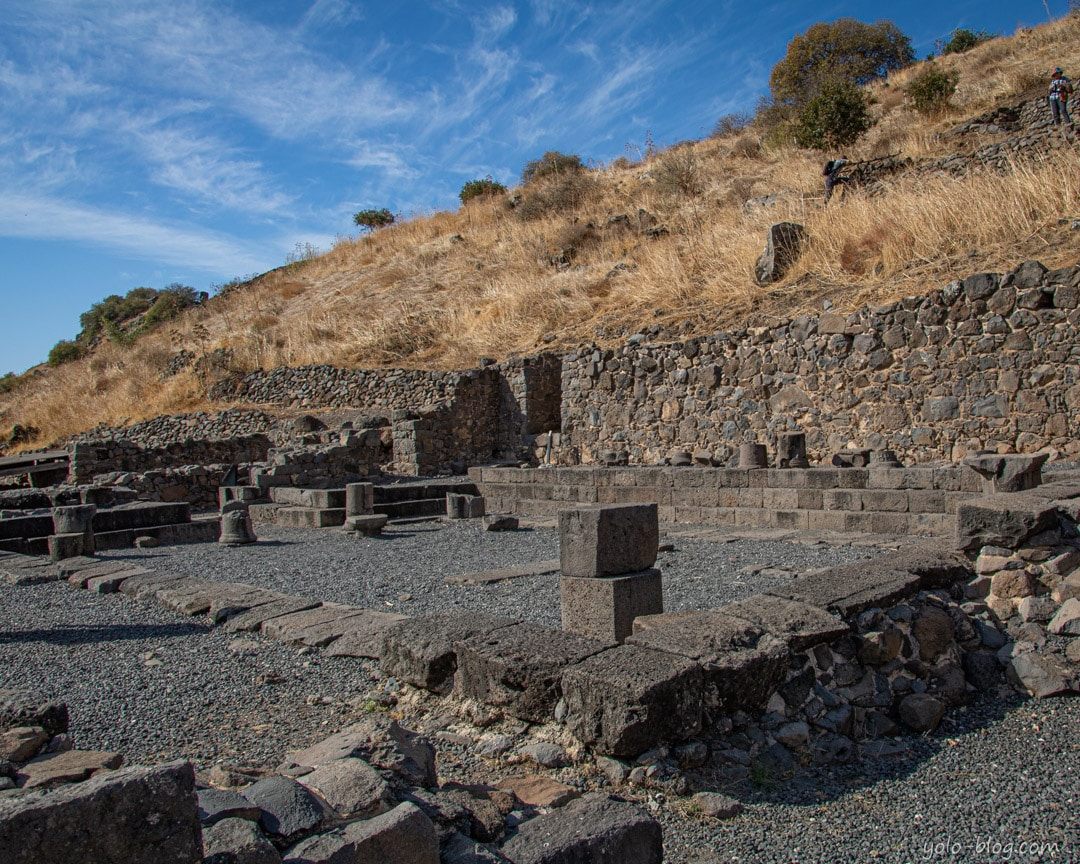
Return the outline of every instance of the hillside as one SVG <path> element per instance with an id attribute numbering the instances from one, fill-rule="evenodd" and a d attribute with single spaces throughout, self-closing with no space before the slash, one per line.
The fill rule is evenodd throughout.
<path id="1" fill-rule="evenodd" d="M 7 441 L 15 424 L 39 429 L 35 447 L 101 424 L 112 426 L 164 413 L 215 408 L 205 397 L 212 380 L 229 372 L 323 363 L 348 367 L 469 368 L 485 357 L 502 358 L 593 343 L 613 345 L 642 330 L 668 340 L 730 328 L 758 316 L 790 316 L 828 304 L 839 311 L 923 293 L 974 272 L 1008 270 L 1029 257 L 1057 268 L 1080 261 L 1080 157 L 1077 136 L 970 121 L 987 112 L 1043 96 L 1050 69 L 1080 70 L 1080 17 L 1072 17 L 937 60 L 939 67 L 958 74 L 958 89 L 946 114 L 928 120 L 906 104 L 903 90 L 924 64 L 916 64 L 871 89 L 876 125 L 847 154 L 853 161 L 894 154 L 910 161 L 905 170 L 822 209 L 821 163 L 830 156 L 762 137 L 752 128 L 722 137 L 686 143 L 577 175 L 537 181 L 496 199 L 476 199 L 458 210 L 410 220 L 359 238 L 343 238 L 328 252 L 237 285 L 127 346 L 103 341 L 89 357 L 32 374 L 0 397 L 0 440 Z M 802 223 L 810 246 L 782 281 L 763 289 L 754 282 L 753 269 L 769 225 L 783 220 Z M 998 143 L 1007 170 L 944 171 L 942 159 L 983 154 Z M 746 207 L 748 199 L 775 194 L 770 206 Z M 1041 133 L 1017 151 L 1007 145 Z"/>

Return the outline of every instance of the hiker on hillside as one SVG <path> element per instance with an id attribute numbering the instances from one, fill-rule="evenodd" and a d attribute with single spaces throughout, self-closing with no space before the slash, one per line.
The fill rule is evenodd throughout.
<path id="1" fill-rule="evenodd" d="M 823 205 L 827 205 L 836 186 L 847 182 L 848 178 L 840 174 L 843 167 L 848 164 L 847 156 L 841 156 L 840 158 L 829 160 L 825 165 L 822 173 L 824 177 L 825 194 Z"/>
<path id="2" fill-rule="evenodd" d="M 1063 117 L 1065 123 L 1071 126 L 1073 123 L 1067 109 L 1067 101 L 1073 90 L 1070 79 L 1064 75 L 1063 70 L 1059 67 L 1054 69 L 1049 89 L 1048 99 L 1052 114 L 1052 123 L 1059 126 Z"/>

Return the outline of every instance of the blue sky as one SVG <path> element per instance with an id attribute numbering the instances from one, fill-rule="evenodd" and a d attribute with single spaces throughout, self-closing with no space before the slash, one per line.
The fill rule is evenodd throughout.
<path id="1" fill-rule="evenodd" d="M 721 114 L 752 110 L 791 37 L 815 23 L 847 16 L 870 22 L 883 17 L 877 2 L 625 0 L 621 2 L 414 0 L 363 2 L 351 0 L 0 0 L 0 310 L 0 375 L 43 361 L 52 345 L 79 332 L 78 315 L 107 295 L 180 282 L 199 289 L 281 265 L 299 243 L 328 249 L 335 236 L 353 233 L 352 213 L 383 205 L 405 216 L 455 208 L 463 183 L 486 175 L 513 186 L 524 163 L 553 148 L 604 164 L 644 146 L 647 132 L 658 146 L 706 136 Z M 1007 33 L 1066 13 L 1068 0 L 964 0 L 953 2 L 892 3 L 891 16 L 923 57 L 958 26 Z"/>

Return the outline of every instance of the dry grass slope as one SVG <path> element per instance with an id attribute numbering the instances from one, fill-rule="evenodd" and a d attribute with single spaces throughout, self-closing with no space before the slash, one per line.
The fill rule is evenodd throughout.
<path id="1" fill-rule="evenodd" d="M 951 179 L 898 180 L 879 196 L 849 195 L 840 206 L 821 207 L 820 154 L 765 143 L 748 130 L 731 137 L 678 145 L 637 164 L 621 163 L 589 174 L 589 181 L 567 188 L 565 178 L 541 181 L 518 190 L 527 206 L 542 195 L 548 208 L 526 221 L 502 199 L 475 199 L 461 209 L 401 223 L 358 239 L 343 239 L 325 255 L 271 272 L 217 298 L 129 348 L 105 344 L 91 357 L 29 377 L 29 383 L 0 398 L 0 432 L 16 423 L 40 428 L 39 444 L 103 424 L 112 425 L 169 412 L 206 408 L 205 381 L 190 371 L 162 381 L 166 362 L 182 347 L 201 355 L 219 347 L 231 350 L 236 370 L 319 363 L 361 367 L 463 368 L 484 356 L 501 357 L 590 343 L 612 344 L 655 322 L 676 333 L 708 333 L 763 315 L 792 315 L 819 308 L 826 297 L 840 310 L 917 294 L 972 272 L 1009 269 L 1022 259 L 1037 258 L 1053 268 L 1077 262 L 1080 237 L 1059 222 L 1080 216 L 1080 144 L 1072 140 L 1045 163 L 1018 163 L 1012 172 Z M 974 146 L 947 133 L 959 122 L 1022 95 L 1041 92 L 1051 68 L 1080 69 L 1080 17 L 1074 16 L 937 61 L 960 78 L 951 110 L 929 122 L 904 104 L 903 88 L 921 69 L 917 65 L 872 88 L 877 124 L 848 155 L 856 160 L 896 152 L 917 159 L 938 157 Z M 753 270 L 768 225 L 785 219 L 803 223 L 813 241 L 783 282 L 763 290 L 754 283 Z M 781 192 L 777 206 L 748 213 L 742 205 L 749 197 Z M 668 231 L 652 239 L 639 231 L 638 211 L 645 211 Z"/>

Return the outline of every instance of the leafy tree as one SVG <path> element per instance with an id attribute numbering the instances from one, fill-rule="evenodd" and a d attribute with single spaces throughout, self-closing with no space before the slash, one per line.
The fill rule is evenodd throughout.
<path id="1" fill-rule="evenodd" d="M 996 38 L 996 34 L 984 30 L 976 31 L 960 28 L 953 31 L 949 40 L 937 40 L 936 45 L 939 54 L 943 56 L 954 53 L 962 53 L 978 45 Z"/>
<path id="2" fill-rule="evenodd" d="M 77 341 L 61 340 L 53 346 L 48 355 L 48 365 L 54 368 L 66 363 L 77 360 L 84 356 L 86 350 L 84 345 Z"/>
<path id="3" fill-rule="evenodd" d="M 842 148 L 852 143 L 870 127 L 871 121 L 866 97 L 859 87 L 849 82 L 835 81 L 823 85 L 820 92 L 806 103 L 799 112 L 795 133 L 796 143 L 802 147 L 822 150 Z"/>
<path id="4" fill-rule="evenodd" d="M 558 151 L 548 151 L 540 159 L 527 162 L 523 168 L 521 177 L 523 185 L 544 177 L 565 174 L 575 174 L 583 171 L 585 167 L 578 155 L 562 153 Z"/>
<path id="5" fill-rule="evenodd" d="M 800 108 L 820 94 L 827 85 L 838 82 L 861 86 L 912 63 L 915 57 L 909 38 L 890 20 L 867 24 L 848 17 L 830 23 L 817 23 L 790 41 L 784 58 L 773 67 L 770 77 L 770 88 L 775 102 Z"/>
<path id="6" fill-rule="evenodd" d="M 938 114 L 944 111 L 956 89 L 959 76 L 955 73 L 947 72 L 931 63 L 911 81 L 904 91 L 915 110 L 922 114 L 930 116 Z"/>
<path id="7" fill-rule="evenodd" d="M 368 209 L 360 211 L 354 215 L 354 223 L 361 228 L 369 232 L 394 223 L 396 219 L 389 209 L 385 208 L 378 209 Z"/>
<path id="8" fill-rule="evenodd" d="M 506 193 L 508 188 L 488 175 L 486 178 L 469 181 L 464 184 L 459 193 L 459 198 L 463 205 L 470 200 L 480 197 L 492 197 Z"/>

